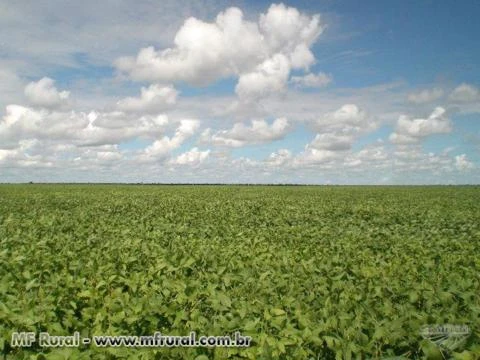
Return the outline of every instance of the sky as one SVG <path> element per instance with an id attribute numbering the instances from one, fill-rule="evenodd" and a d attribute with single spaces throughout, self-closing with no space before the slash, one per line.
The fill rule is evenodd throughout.
<path id="1" fill-rule="evenodd" d="M 0 1 L 0 182 L 266 183 L 325 184 L 480 184 L 480 1 L 429 0 L 401 1 L 306 0 L 274 3 L 263 1 L 165 0 L 159 1 Z"/>

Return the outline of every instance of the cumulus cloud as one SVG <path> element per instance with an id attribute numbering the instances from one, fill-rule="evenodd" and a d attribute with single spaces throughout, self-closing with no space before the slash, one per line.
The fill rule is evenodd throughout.
<path id="1" fill-rule="evenodd" d="M 460 154 L 462 155 L 455 156 L 455 166 L 458 170 L 463 171 L 468 170 L 474 168 L 474 164 L 470 161 L 468 159 L 466 154 Z"/>
<path id="2" fill-rule="evenodd" d="M 281 54 L 276 54 L 271 58 L 266 60 L 253 71 L 248 73 L 242 74 L 239 78 L 235 91 L 240 98 L 252 99 L 256 100 L 272 93 L 278 93 L 285 90 L 290 71 L 290 66 L 287 58 Z"/>
<path id="3" fill-rule="evenodd" d="M 321 72 L 316 74 L 310 73 L 306 75 L 302 76 L 292 76 L 291 81 L 296 87 L 316 88 L 320 88 L 329 85 L 332 81 L 332 76 Z"/>
<path id="4" fill-rule="evenodd" d="M 139 132 L 146 133 L 150 131 L 154 132 L 156 128 L 164 128 L 169 122 L 168 116 L 164 114 L 156 115 L 134 115 L 119 111 L 106 112 L 90 111 L 88 114 L 90 128 L 97 127 L 111 130 L 120 129 L 128 130 L 129 128 L 144 129 Z M 156 136 L 155 132 L 152 136 Z"/>
<path id="5" fill-rule="evenodd" d="M 350 153 L 345 157 L 344 162 L 345 167 L 353 168 L 351 167 L 363 168 L 367 167 L 370 169 L 375 169 L 384 168 L 389 166 L 389 155 L 386 150 L 384 145 L 382 141 L 371 144 L 367 145 L 367 146 L 355 153 Z"/>
<path id="6" fill-rule="evenodd" d="M 453 129 L 450 121 L 446 114 L 445 109 L 437 106 L 427 119 L 421 118 L 411 119 L 405 115 L 400 116 L 397 122 L 395 130 L 389 137 L 390 141 L 397 144 L 417 143 L 423 138 L 430 135 L 437 134 L 448 133 Z"/>
<path id="7" fill-rule="evenodd" d="M 317 134 L 315 138 L 309 145 L 310 147 L 321 150 L 340 151 L 349 150 L 352 145 L 354 140 L 353 136 L 342 135 L 338 135 L 333 133 L 325 133 L 321 134 Z"/>
<path id="8" fill-rule="evenodd" d="M 88 114 L 89 124 L 83 131 L 79 133 L 77 142 L 84 145 L 92 145 L 115 144 L 137 138 L 150 138 L 159 136 L 165 132 L 166 128 L 170 121 L 166 115 L 150 116 L 149 115 L 135 116 L 121 112 L 95 112 L 93 111 Z"/>
<path id="9" fill-rule="evenodd" d="M 309 16 L 301 13 L 296 9 L 280 4 L 272 4 L 265 14 L 261 14 L 258 23 L 245 20 L 240 9 L 233 7 L 219 13 L 214 22 L 206 22 L 193 17 L 186 20 L 175 36 L 173 47 L 160 50 L 149 47 L 141 49 L 136 57 L 121 57 L 115 63 L 117 69 L 136 80 L 142 80 L 168 82 L 186 81 L 191 84 L 204 85 L 225 77 L 260 71 L 267 60 L 278 62 L 279 55 L 283 56 L 281 61 L 284 68 L 307 69 L 315 60 L 310 48 L 324 28 L 320 23 L 319 15 Z M 287 62 L 288 66 L 283 65 Z"/>
<path id="10" fill-rule="evenodd" d="M 345 174 L 356 183 L 363 177 L 370 177 L 370 182 L 378 183 L 381 179 L 380 174 L 384 174 L 385 182 L 394 178 L 399 177 L 408 183 L 418 182 L 423 183 L 428 183 L 438 179 L 439 174 L 445 175 L 440 182 L 445 182 L 448 176 L 456 169 L 461 170 L 471 169 L 475 166 L 464 156 L 451 157 L 448 153 L 444 151 L 437 154 L 433 153 L 424 153 L 420 145 L 399 145 L 393 148 L 387 148 L 381 140 L 367 145 L 358 151 L 347 150 L 341 151 L 334 151 L 326 149 L 315 149 L 310 143 L 306 145 L 305 150 L 294 156 L 284 165 L 299 172 L 309 169 L 321 170 L 322 173 Z M 268 159 L 264 162 L 268 165 Z M 369 173 L 373 174 L 371 178 Z"/>
<path id="11" fill-rule="evenodd" d="M 135 97 L 128 97 L 119 101 L 116 106 L 121 110 L 129 112 L 158 112 L 167 109 L 176 103 L 178 93 L 173 86 L 162 86 L 158 84 L 151 84 L 148 88 L 142 87 L 141 90 L 141 94 L 139 98 Z"/>
<path id="12" fill-rule="evenodd" d="M 444 95 L 444 91 L 442 89 L 438 88 L 434 88 L 432 89 L 426 89 L 408 94 L 407 99 L 410 102 L 416 104 L 420 104 L 429 103 L 439 99 Z"/>
<path id="13" fill-rule="evenodd" d="M 346 156 L 351 148 L 355 138 L 352 134 L 345 134 L 337 131 L 337 132 L 317 134 L 314 139 L 305 146 L 305 150 L 296 156 L 293 162 L 297 167 L 300 166 L 330 163 L 333 161 L 339 161 Z"/>
<path id="14" fill-rule="evenodd" d="M 367 112 L 354 104 L 345 104 L 335 111 L 327 113 L 313 121 L 310 124 L 315 131 L 319 133 L 329 132 L 341 135 L 351 135 L 364 133 L 375 129 L 378 125 L 375 118 L 367 114 Z"/>
<path id="15" fill-rule="evenodd" d="M 367 167 L 371 169 L 383 169 L 389 167 L 391 163 L 391 159 L 382 141 L 378 141 L 368 145 L 356 152 L 354 152 L 346 146 L 339 148 L 324 146 L 315 146 L 317 139 L 305 145 L 304 151 L 294 155 L 289 149 L 281 149 L 276 152 L 271 153 L 262 163 L 269 168 L 278 168 L 296 170 L 312 168 L 335 170 L 341 171 L 345 170 L 360 169 Z"/>
<path id="16" fill-rule="evenodd" d="M 98 151 L 97 153 L 96 151 L 96 156 L 99 161 L 103 161 L 108 162 L 117 161 L 123 158 L 122 154 L 117 151 Z"/>
<path id="17" fill-rule="evenodd" d="M 236 123 L 230 130 L 221 130 L 212 134 L 212 129 L 206 129 L 202 135 L 202 141 L 219 146 L 236 147 L 241 147 L 247 145 L 263 143 L 281 139 L 290 131 L 291 126 L 286 118 L 279 118 L 274 120 L 270 126 L 266 120 L 252 120 L 251 126 L 248 126 L 243 123 Z"/>
<path id="18" fill-rule="evenodd" d="M 316 149 L 312 147 L 307 146 L 305 150 L 301 153 L 295 157 L 293 164 L 298 167 L 308 166 L 322 164 L 336 160 L 340 159 L 342 156 L 342 154 L 335 151 L 328 150 L 322 149 Z"/>
<path id="19" fill-rule="evenodd" d="M 348 149 L 338 151 L 313 147 L 311 142 L 306 145 L 304 151 L 294 154 L 285 149 L 275 152 L 261 162 L 242 159 L 242 163 L 246 171 L 258 171 L 258 169 L 265 169 L 278 177 L 287 174 L 296 173 L 296 182 L 321 182 L 325 175 L 333 179 L 343 178 L 342 182 L 351 183 L 447 183 L 460 176 L 459 174 L 475 167 L 464 155 L 454 157 L 449 154 L 449 149 L 436 153 L 425 153 L 420 144 L 410 145 L 399 145 L 392 148 L 388 146 L 380 139 L 356 151 Z"/>
<path id="20" fill-rule="evenodd" d="M 345 104 L 335 111 L 327 113 L 310 122 L 310 126 L 317 134 L 313 140 L 305 146 L 305 150 L 295 157 L 294 164 L 298 166 L 321 164 L 330 163 L 333 161 L 339 161 L 346 156 L 355 141 L 359 136 L 377 128 L 377 120 L 355 104 Z"/>
<path id="21" fill-rule="evenodd" d="M 19 142 L 18 147 L 10 149 L 0 149 L 0 165 L 12 165 L 20 167 L 49 167 L 53 166 L 53 162 L 46 159 L 45 154 L 41 153 L 35 153 L 34 147 L 38 145 L 38 141 L 34 139 L 27 140 L 23 140 Z"/>
<path id="22" fill-rule="evenodd" d="M 461 103 L 466 103 L 480 101 L 480 93 L 479 89 L 472 85 L 466 84 L 467 83 L 462 83 L 451 92 L 449 99 L 454 102 Z"/>
<path id="23" fill-rule="evenodd" d="M 187 119 L 181 120 L 180 124 L 176 130 L 174 136 L 170 137 L 166 136 L 160 139 L 155 141 L 149 146 L 144 149 L 138 158 L 143 161 L 150 161 L 163 160 L 169 155 L 171 151 L 179 147 L 196 132 L 200 125 L 200 121 L 195 119 Z"/>
<path id="24" fill-rule="evenodd" d="M 197 147 L 191 148 L 191 150 L 181 154 L 174 159 L 171 160 L 170 163 L 176 165 L 189 165 L 194 167 L 199 165 L 205 161 L 208 157 L 210 153 L 210 150 L 200 151 Z"/>
<path id="25" fill-rule="evenodd" d="M 8 105 L 6 109 L 6 113 L 0 121 L 0 147 L 14 147 L 21 141 L 27 139 L 37 139 L 52 142 L 60 142 L 82 146 L 93 145 L 114 144 L 138 137 L 145 137 L 149 138 L 157 136 L 163 133 L 169 121 L 167 116 L 163 115 L 153 116 L 146 115 L 140 116 L 132 116 L 120 111 L 110 112 L 92 112 L 70 111 L 66 112 L 50 110 L 43 108 L 39 109 L 17 105 Z"/>
<path id="26" fill-rule="evenodd" d="M 287 7 L 283 4 L 272 4 L 266 14 L 260 14 L 259 26 L 262 34 L 266 40 L 266 45 L 273 53 L 280 52 L 287 53 L 294 68 L 308 68 L 314 61 L 313 53 L 309 49 L 323 30 L 325 28 L 320 25 L 320 15 L 309 16 L 302 14 L 296 9 L 292 7 Z"/>
<path id="27" fill-rule="evenodd" d="M 70 91 L 58 91 L 54 84 L 56 84 L 54 80 L 47 77 L 43 77 L 43 78 L 36 82 L 31 82 L 25 87 L 24 94 L 33 105 L 49 108 L 54 108 L 58 107 L 63 104 L 65 104 L 70 95 Z"/>
<path id="28" fill-rule="evenodd" d="M 35 138 L 56 139 L 70 139 L 78 134 L 78 132 L 87 127 L 89 123 L 86 113 L 65 112 L 65 113 L 16 105 L 7 105 L 6 112 L 3 118 L 0 122 L 0 138 L 3 145 L 10 143 L 16 143 L 23 139 Z"/>
<path id="29" fill-rule="evenodd" d="M 287 149 L 281 149 L 277 151 L 270 154 L 266 161 L 267 164 L 273 166 L 282 166 L 287 164 L 292 160 L 293 156 L 291 151 Z"/>
<path id="30" fill-rule="evenodd" d="M 418 144 L 414 145 L 405 144 L 401 144 L 396 147 L 392 153 L 392 157 L 390 160 L 392 168 L 395 172 L 399 173 L 412 174 L 425 173 L 437 175 L 441 173 L 446 174 L 451 173 L 455 168 L 455 159 L 449 156 L 447 152 L 443 151 L 437 154 L 432 152 L 426 153 L 422 151 L 422 147 Z"/>

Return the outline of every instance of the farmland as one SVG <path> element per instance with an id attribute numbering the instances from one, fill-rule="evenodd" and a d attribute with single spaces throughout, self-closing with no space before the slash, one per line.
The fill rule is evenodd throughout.
<path id="1" fill-rule="evenodd" d="M 480 353 L 480 187 L 354 187 L 250 186 L 32 185 L 0 185 L 0 352 L 5 358 L 90 359 L 161 359 L 222 359 L 233 358 L 268 359 L 291 359 L 440 358 L 479 359 Z M 77 331 L 84 335 L 148 335 L 158 331 L 173 335 L 188 335 L 192 330 L 200 334 L 221 335 L 239 332 L 252 337 L 253 345 L 248 348 L 167 348 L 147 349 L 83 346 L 72 348 L 13 348 L 10 343 L 12 331 L 48 332 L 57 335 L 70 335 Z M 471 333 L 460 345 L 443 348 L 420 337 L 421 327 L 429 324 L 456 324 L 469 326 Z"/>

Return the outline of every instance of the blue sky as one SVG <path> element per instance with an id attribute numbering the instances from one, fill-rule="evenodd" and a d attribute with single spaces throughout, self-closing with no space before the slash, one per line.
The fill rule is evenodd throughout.
<path id="1" fill-rule="evenodd" d="M 89 0 L 81 4 L 56 1 L 33 5 L 23 1 L 0 4 L 0 182 L 44 181 L 49 182 L 182 182 L 356 184 L 478 184 L 480 180 L 480 79 L 479 2 L 470 1 L 294 1 L 282 3 L 208 0 L 95 2 Z"/>

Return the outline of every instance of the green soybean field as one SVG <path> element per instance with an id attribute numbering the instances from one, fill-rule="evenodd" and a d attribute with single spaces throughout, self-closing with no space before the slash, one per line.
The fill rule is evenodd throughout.
<path id="1" fill-rule="evenodd" d="M 2 359 L 392 359 L 480 359 L 480 186 L 312 186 L 116 185 L 21 184 L 0 186 L 0 352 Z M 13 332 L 34 332 L 68 336 L 78 332 L 83 338 L 98 335 L 150 335 L 156 333 L 183 336 L 193 332 L 204 335 L 228 335 L 238 332 L 252 339 L 249 347 L 153 347 L 80 345 L 71 347 L 42 347 L 37 341 L 29 346 L 13 346 Z M 462 326 L 465 334 L 445 333 L 435 336 L 424 331 L 443 325 Z"/>

